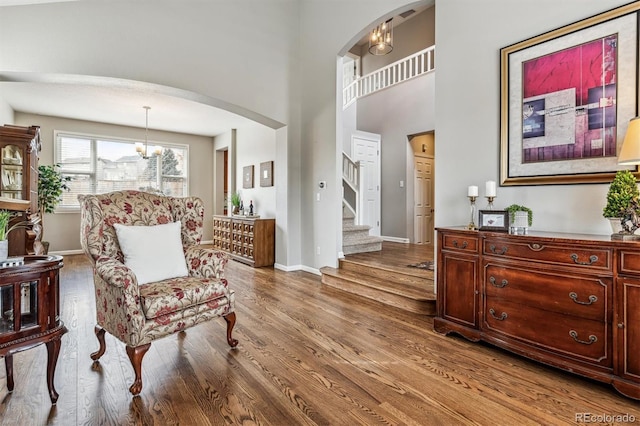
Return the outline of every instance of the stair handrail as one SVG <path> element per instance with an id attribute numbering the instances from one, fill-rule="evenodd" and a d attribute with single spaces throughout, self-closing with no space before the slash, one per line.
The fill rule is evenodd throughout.
<path id="1" fill-rule="evenodd" d="M 355 206 L 352 206 L 344 196 L 344 187 L 343 190 L 343 202 L 354 215 L 354 220 L 355 224 L 361 224 L 363 213 L 361 206 L 363 205 L 363 193 L 361 190 L 362 186 L 363 174 L 361 168 L 365 165 L 359 161 L 355 161 L 349 157 L 350 156 L 343 151 L 343 183 L 345 183 L 355 192 Z"/>
<path id="2" fill-rule="evenodd" d="M 360 170 L 360 162 L 352 160 L 347 154 L 343 152 L 343 178 L 351 187 L 356 193 L 359 191 L 360 183 L 360 179 L 359 174 Z"/>
<path id="3" fill-rule="evenodd" d="M 429 47 L 397 61 L 384 67 L 358 78 L 348 85 L 343 88 L 343 108 L 346 108 L 358 99 L 383 89 L 403 82 L 435 70 L 435 45 Z"/>

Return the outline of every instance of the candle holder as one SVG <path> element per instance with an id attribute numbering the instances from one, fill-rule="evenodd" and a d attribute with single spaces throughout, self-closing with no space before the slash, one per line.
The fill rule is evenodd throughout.
<path id="1" fill-rule="evenodd" d="M 468 196 L 470 203 L 470 221 L 466 229 L 473 230 L 477 229 L 475 222 L 476 208 L 475 202 L 477 197 L 475 196 Z"/>
<path id="2" fill-rule="evenodd" d="M 494 196 L 485 196 L 486 199 L 487 197 L 487 203 L 488 201 L 487 208 L 489 210 L 493 210 L 494 208 L 493 202 L 496 197 Z"/>

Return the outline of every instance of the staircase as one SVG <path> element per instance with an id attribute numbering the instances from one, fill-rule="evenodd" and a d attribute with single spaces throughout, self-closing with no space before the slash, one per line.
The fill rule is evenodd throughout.
<path id="1" fill-rule="evenodd" d="M 413 313 L 432 316 L 436 314 L 436 298 L 434 292 L 434 274 L 433 270 L 413 268 L 392 259 L 386 259 L 382 253 L 369 254 L 363 253 L 361 254 L 351 255 L 339 260 L 339 268 L 325 267 L 321 268 L 322 277 L 321 282 L 325 285 Z"/>
<path id="2" fill-rule="evenodd" d="M 369 235 L 370 226 L 366 225 L 355 225 L 355 219 L 352 213 L 346 209 L 343 209 L 342 233 L 343 237 L 343 252 L 345 255 L 358 253 L 378 251 L 382 250 L 382 244 L 383 238 Z"/>

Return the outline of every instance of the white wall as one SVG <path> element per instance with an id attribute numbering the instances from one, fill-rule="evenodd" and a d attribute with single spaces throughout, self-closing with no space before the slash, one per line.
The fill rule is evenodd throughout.
<path id="1" fill-rule="evenodd" d="M 237 140 L 236 177 L 236 188 L 240 193 L 245 209 L 248 210 L 250 201 L 253 201 L 254 213 L 264 218 L 276 218 L 276 186 L 285 184 L 272 179 L 274 186 L 268 187 L 260 187 L 260 163 L 274 161 L 274 175 L 277 168 L 281 166 L 275 162 L 275 150 L 276 146 L 275 131 L 257 124 L 237 131 Z M 243 188 L 243 180 L 242 171 L 245 166 L 253 166 L 254 172 L 253 188 Z"/>
<path id="2" fill-rule="evenodd" d="M 14 110 L 0 97 L 0 125 L 9 124 L 14 124 Z"/>
<path id="3" fill-rule="evenodd" d="M 468 222 L 469 203 L 466 194 L 467 186 L 473 184 L 483 188 L 486 180 L 499 181 L 499 92 L 499 49 L 514 43 L 627 3 L 627 0 L 540 0 L 533 2 L 506 0 L 471 1 L 467 0 L 448 0 L 437 3 L 436 14 L 437 71 L 436 86 L 436 214 L 435 221 L 437 226 L 462 225 Z M 505 207 L 513 203 L 526 205 L 534 211 L 533 229 L 597 234 L 610 234 L 609 225 L 602 216 L 608 184 L 586 184 L 549 186 L 499 187 L 495 207 Z"/>
<path id="4" fill-rule="evenodd" d="M 189 146 L 189 174 L 191 175 L 189 187 L 190 195 L 202 198 L 205 208 L 205 218 L 211 218 L 213 211 L 212 192 L 213 194 L 213 170 L 211 166 L 213 157 L 213 142 L 211 138 L 199 136 L 158 131 L 150 129 L 148 134 L 151 141 L 185 144 Z M 35 125 L 40 125 L 42 148 L 39 158 L 39 164 L 53 164 L 54 131 L 63 131 L 84 133 L 92 135 L 139 139 L 141 134 L 141 129 L 86 121 L 64 119 L 57 117 L 44 116 L 21 113 L 16 113 L 16 124 L 24 126 Z M 47 214 L 44 219 L 45 225 L 45 239 L 50 242 L 50 251 L 56 252 L 61 251 L 80 250 L 80 213 L 67 213 Z M 203 241 L 212 241 L 212 220 L 205 220 Z"/>

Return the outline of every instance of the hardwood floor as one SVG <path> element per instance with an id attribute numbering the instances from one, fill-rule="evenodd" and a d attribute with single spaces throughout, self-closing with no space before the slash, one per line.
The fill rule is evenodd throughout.
<path id="1" fill-rule="evenodd" d="M 0 425 L 107 425 L 146 424 L 214 425 L 233 424 L 292 425 L 361 425 L 384 424 L 427 425 L 537 425 L 576 424 L 578 412 L 596 415 L 632 415 L 640 423 L 640 404 L 615 393 L 614 388 L 550 368 L 489 346 L 435 334 L 431 317 L 410 313 L 370 301 L 322 285 L 318 276 L 303 272 L 287 273 L 269 268 L 254 269 L 234 261 L 229 264 L 227 276 L 236 291 L 237 322 L 234 335 L 241 342 L 235 350 L 226 345 L 224 320 L 220 319 L 154 342 L 142 363 L 144 387 L 140 396 L 133 399 L 127 389 L 134 377 L 123 345 L 107 334 L 107 350 L 98 368 L 93 369 L 89 354 L 98 347 L 93 331 L 95 311 L 91 270 L 84 256 L 66 256 L 61 275 L 61 311 L 69 332 L 63 338 L 55 380 L 60 397 L 56 406 L 51 407 L 45 379 L 46 353 L 44 345 L 14 355 L 15 390 L 11 395 L 7 392 L 4 368 L 0 368 Z"/>

